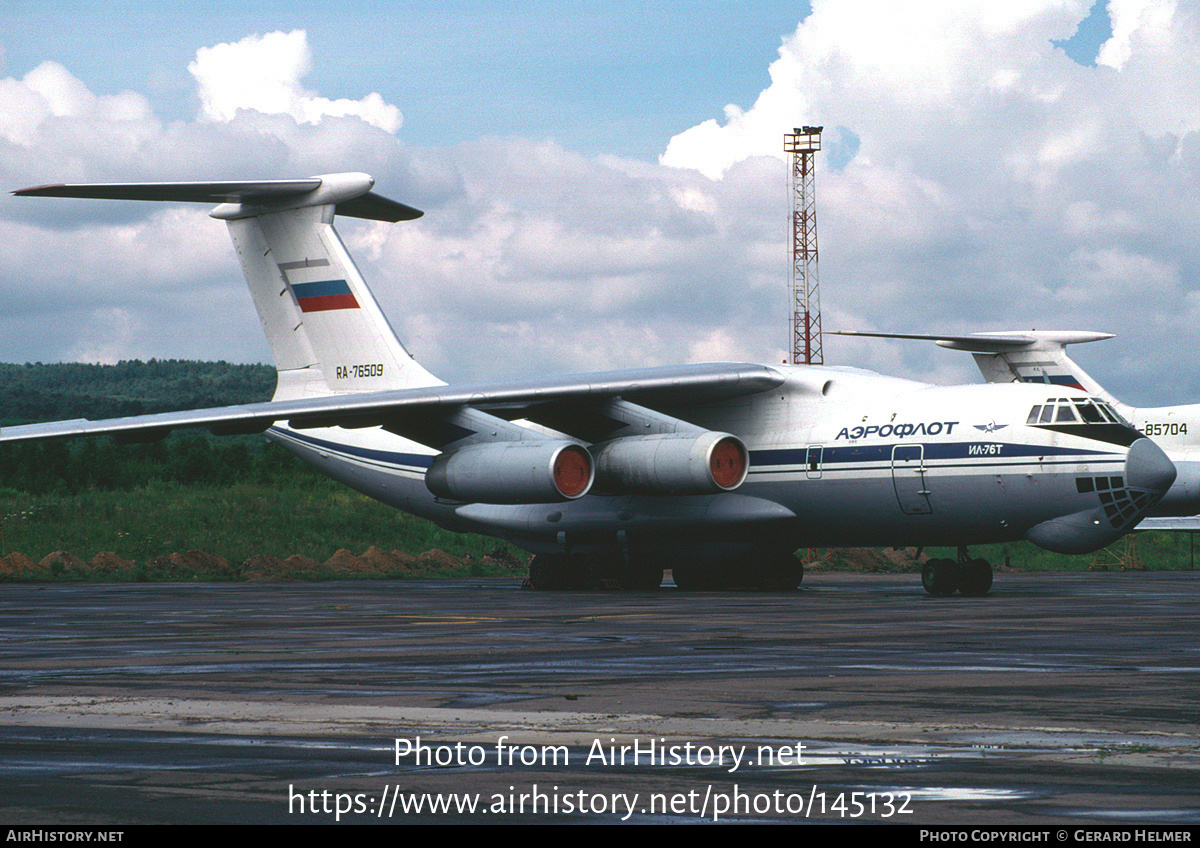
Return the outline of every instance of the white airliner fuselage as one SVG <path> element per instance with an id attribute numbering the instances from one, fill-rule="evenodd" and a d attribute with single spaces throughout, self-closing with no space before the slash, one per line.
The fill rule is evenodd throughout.
<path id="1" fill-rule="evenodd" d="M 625 530 L 627 542 L 657 548 L 655 556 L 671 564 L 725 553 L 712 545 L 717 539 L 749 550 L 776 536 L 780 548 L 841 545 L 906 545 L 943 546 L 1031 538 L 1049 548 L 1074 553 L 1093 550 L 1119 537 L 1129 521 L 1091 520 L 1104 511 L 1093 489 L 1081 493 L 1078 479 L 1101 477 L 1151 484 L 1138 463 L 1167 474 L 1160 461 L 1128 454 L 1137 436 L 1127 426 L 1074 424 L 1072 433 L 1026 424 L 1031 409 L 1053 400 L 1042 387 L 932 386 L 851 369 L 810 366 L 761 366 L 780 382 L 772 389 L 721 403 L 658 410 L 705 429 L 736 434 L 749 449 L 749 472 L 738 490 L 671 498 L 658 494 L 593 491 L 588 498 L 548 504 L 465 503 L 431 497 L 424 476 L 437 451 L 392 437 L 382 444 L 379 430 L 270 428 L 268 435 L 336 478 L 392 506 L 428 517 L 447 528 L 502 535 L 533 551 L 560 551 L 564 532 L 577 552 L 613 546 L 615 531 Z M 1091 403 L 1081 392 L 1064 393 L 1064 406 Z M 1061 526 L 1080 529 L 1054 533 L 1062 516 L 1090 516 Z"/>
<path id="2" fill-rule="evenodd" d="M 334 213 L 392 221 L 419 218 L 420 212 L 373 194 L 367 175 L 340 174 L 293 181 L 45 186 L 17 194 L 220 203 L 212 215 L 227 222 L 280 375 L 274 400 L 266 403 L 94 422 L 76 421 L 5 428 L 0 441 L 107 433 L 126 440 L 157 438 L 179 427 L 206 427 L 217 434 L 263 432 L 313 465 L 374 498 L 452 529 L 500 536 L 536 553 L 530 569 L 534 586 L 552 588 L 614 580 L 627 587 L 657 586 L 667 565 L 680 586 L 796 586 L 803 569 L 792 553 L 800 546 L 906 545 L 959 547 L 959 560 L 934 560 L 922 577 L 930 592 L 982 594 L 991 586 L 991 566 L 966 556 L 966 545 L 1026 538 L 1057 552 L 1095 551 L 1131 529 L 1172 485 L 1176 470 L 1160 449 L 1087 392 L 1042 385 L 936 387 L 847 368 L 714 363 L 449 387 L 420 367 L 395 336 L 333 227 Z"/>
<path id="3" fill-rule="evenodd" d="M 1160 446 L 1176 466 L 1177 476 L 1169 491 L 1138 525 L 1139 529 L 1200 530 L 1200 404 L 1153 407 L 1134 407 L 1117 399 L 1067 355 L 1066 345 L 1111 339 L 1112 334 L 1086 331 L 1031 331 L 974 333 L 965 335 L 896 334 L 865 332 L 846 332 L 840 334 L 935 341 L 939 346 L 972 353 L 985 380 L 993 384 L 1019 383 L 1086 392 L 1106 402 L 1137 430 Z"/>

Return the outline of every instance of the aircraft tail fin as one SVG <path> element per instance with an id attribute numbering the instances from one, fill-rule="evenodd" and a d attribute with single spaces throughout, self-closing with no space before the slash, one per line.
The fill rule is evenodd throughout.
<path id="1" fill-rule="evenodd" d="M 1123 406 L 1066 354 L 1065 345 L 1113 338 L 1112 334 L 1082 331 L 1040 331 L 993 333 L 976 333 L 964 335 L 922 334 L 905 334 L 841 331 L 834 334 L 844 335 L 912 339 L 933 341 L 940 346 L 972 353 L 985 380 L 994 383 L 1013 382 L 1042 383 L 1080 389 L 1103 399 L 1119 407 Z"/>
<path id="2" fill-rule="evenodd" d="M 374 181 L 367 174 L 347 173 L 292 180 L 71 185 L 44 186 L 13 192 L 18 195 L 217 203 L 212 216 L 226 221 L 279 373 L 275 400 L 313 396 L 433 385 L 441 383 L 413 359 L 395 334 L 332 224 L 335 214 L 393 222 L 418 218 L 422 212 L 370 192 Z"/>

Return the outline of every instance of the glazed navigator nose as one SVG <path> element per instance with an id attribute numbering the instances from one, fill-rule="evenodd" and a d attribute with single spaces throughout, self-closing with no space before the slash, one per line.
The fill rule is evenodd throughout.
<path id="1" fill-rule="evenodd" d="M 1158 445 L 1147 438 L 1139 438 L 1130 445 L 1125 464 L 1125 479 L 1127 488 L 1148 492 L 1160 496 L 1166 493 L 1176 478 L 1177 471 L 1174 465 Z"/>

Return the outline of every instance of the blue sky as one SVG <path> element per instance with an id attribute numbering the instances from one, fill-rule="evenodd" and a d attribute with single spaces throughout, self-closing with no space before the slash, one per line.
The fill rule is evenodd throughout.
<path id="1" fill-rule="evenodd" d="M 960 332 L 1030 328 L 1106 330 L 1119 338 L 1079 349 L 1079 358 L 1102 383 L 1134 403 L 1194 400 L 1200 393 L 1200 240 L 1200 14 L 1197 0 L 921 0 L 815 0 L 811 3 L 513 3 L 201 3 L 170 12 L 148 3 L 10 3 L 0 11 L 0 174 L 9 189 L 50 182 L 290 177 L 358 169 L 377 177 L 376 190 L 428 212 L 419 222 L 390 226 L 344 221 L 338 226 L 407 346 L 439 377 L 476 379 L 720 359 L 781 361 L 787 348 L 787 198 L 781 134 L 803 122 L 827 127 L 817 183 L 825 328 Z M 223 227 L 199 208 L 3 198 L 0 204 L 0 361 L 38 361 L 176 357 L 254 361 L 269 356 Z M 938 382 L 978 380 L 970 359 L 930 345 L 826 339 L 826 361 Z"/>
<path id="2" fill-rule="evenodd" d="M 719 113 L 726 103 L 751 101 L 769 82 L 767 71 L 784 39 L 810 10 L 806 2 L 599 2 L 575 4 L 537 0 L 526 2 L 290 2 L 165 4 L 144 2 L 48 3 L 10 0 L 2 13 L 7 74 L 20 76 L 47 58 L 64 64 L 96 94 L 113 94 L 126 89 L 150 93 L 161 116 L 182 119 L 195 111 L 192 81 L 186 69 L 197 48 L 276 30 L 304 29 L 319 61 L 304 82 L 329 98 L 359 97 L 364 87 L 401 106 L 405 114 L 404 140 L 413 145 L 453 145 L 488 133 L 553 139 L 573 150 L 654 158 L 672 134 Z"/>

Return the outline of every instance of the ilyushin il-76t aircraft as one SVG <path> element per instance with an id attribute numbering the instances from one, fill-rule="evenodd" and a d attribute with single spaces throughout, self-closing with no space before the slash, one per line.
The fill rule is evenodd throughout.
<path id="1" fill-rule="evenodd" d="M 944 546 L 958 549 L 957 559 L 935 559 L 924 569 L 923 584 L 933 594 L 985 594 L 992 585 L 992 567 L 968 554 L 967 545 L 1026 539 L 1057 552 L 1095 551 L 1129 531 L 1166 494 L 1177 474 L 1167 455 L 1100 400 L 1077 389 L 1016 384 L 942 387 L 841 367 L 709 363 L 491 383 L 447 385 L 422 368 L 397 338 L 333 226 L 335 214 L 392 222 L 417 219 L 422 212 L 375 194 L 369 175 L 348 173 L 285 181 L 58 185 L 19 190 L 21 196 L 208 202 L 227 224 L 277 367 L 277 390 L 270 402 L 98 421 L 79 420 L 5 428 L 0 442 L 106 433 L 130 442 L 158 438 L 177 428 L 203 427 L 218 435 L 261 432 L 328 474 L 371 497 L 449 528 L 501 537 L 532 552 L 529 580 L 536 589 L 608 584 L 631 588 L 658 587 L 668 566 L 680 588 L 795 588 L 803 577 L 799 546 Z"/>
<path id="2" fill-rule="evenodd" d="M 1135 408 L 1115 398 L 1067 355 L 1066 345 L 1110 339 L 1113 334 L 1084 331 L 1031 331 L 1025 332 L 977 333 L 964 335 L 900 334 L 845 332 L 840 334 L 935 341 L 942 347 L 971 352 L 986 381 L 990 383 L 1018 382 L 1061 386 L 1085 391 L 1107 403 L 1144 435 L 1151 438 L 1165 451 L 1176 467 L 1177 477 L 1169 491 L 1138 525 L 1138 530 L 1200 530 L 1200 404 Z"/>

